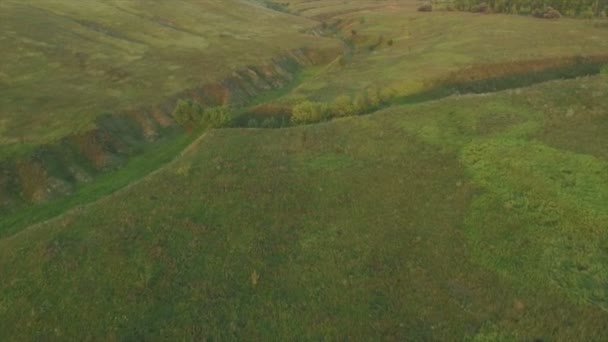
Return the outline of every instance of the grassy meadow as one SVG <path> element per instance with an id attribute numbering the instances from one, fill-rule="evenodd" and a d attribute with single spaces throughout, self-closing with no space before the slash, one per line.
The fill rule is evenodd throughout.
<path id="1" fill-rule="evenodd" d="M 0 340 L 210 340 L 571 341 L 603 341 L 608 332 L 608 68 L 596 66 L 608 54 L 607 29 L 588 20 L 568 19 L 545 21 L 529 17 L 448 12 L 418 13 L 419 1 L 287 1 L 275 11 L 254 0 L 149 2 L 103 0 L 88 8 L 66 0 L 44 2 L 8 0 L 0 3 L 0 20 L 11 29 L 0 31 L 0 40 L 20 48 L 0 52 L 9 62 L 0 66 L 0 85 L 11 85 L 1 99 L 0 150 L 47 142 L 94 121 L 95 113 L 137 107 L 207 81 L 216 81 L 236 70 L 299 48 L 343 49 L 344 54 L 329 64 L 303 68 L 286 87 L 263 93 L 235 112 L 276 108 L 308 99 L 329 103 L 340 95 L 356 96 L 372 89 L 390 90 L 392 98 L 373 112 L 277 129 L 243 128 L 195 129 L 146 146 L 119 169 L 99 176 L 68 196 L 0 217 Z M 68 32 L 89 55 L 78 73 L 74 62 L 49 62 Z M 115 81 L 107 78 L 112 67 L 125 71 L 125 77 Z M 601 56 L 592 64 L 571 64 L 583 56 Z M 73 50 L 52 60 L 64 61 Z"/>
<path id="2" fill-rule="evenodd" d="M 550 66 L 553 60 L 563 57 L 605 55 L 608 50 L 608 40 L 604 39 L 608 32 L 605 27 L 598 26 L 594 21 L 566 19 L 553 22 L 529 17 L 505 15 L 486 15 L 466 13 L 446 12 L 421 13 L 412 8 L 411 1 L 404 4 L 388 5 L 372 10 L 353 11 L 326 19 L 327 25 L 336 27 L 338 33 L 351 47 L 351 52 L 344 55 L 342 63 L 335 63 L 324 72 L 300 85 L 291 95 L 295 98 L 305 97 L 326 101 L 343 94 L 354 95 L 371 88 L 385 89 L 400 95 L 406 95 L 426 90 L 447 74 L 474 66 L 492 68 L 497 64 L 511 63 L 516 67 L 519 62 L 546 60 Z"/>
<path id="3" fill-rule="evenodd" d="M 97 338 L 126 339 L 292 339 L 297 338 L 414 339 L 598 340 L 607 333 L 608 299 L 606 288 L 608 163 L 603 140 L 566 139 L 559 133 L 566 128 L 582 132 L 605 122 L 606 75 L 582 79 L 552 82 L 521 90 L 510 90 L 495 94 L 454 97 L 422 104 L 392 107 L 370 116 L 336 120 L 329 123 L 278 130 L 226 129 L 207 132 L 166 168 L 107 198 L 0 240 L 0 258 L 2 331 L 6 337 L 48 339 Z"/>

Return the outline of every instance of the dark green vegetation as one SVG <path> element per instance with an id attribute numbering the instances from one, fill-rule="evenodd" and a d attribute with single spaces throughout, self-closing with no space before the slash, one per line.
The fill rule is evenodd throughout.
<path id="1" fill-rule="evenodd" d="M 601 38 L 606 29 L 592 21 L 568 19 L 545 21 L 523 16 L 484 16 L 458 12 L 418 13 L 419 1 L 295 0 L 266 5 L 269 1 L 176 1 L 171 4 L 104 0 L 95 5 L 97 20 L 125 35 L 139 35 L 105 16 L 135 8 L 146 13 L 181 13 L 169 26 L 196 32 L 201 14 L 210 24 L 245 32 L 245 24 L 257 21 L 239 12 L 244 5 L 267 20 L 252 28 L 251 39 L 208 52 L 235 67 L 227 71 L 208 61 L 197 67 L 216 73 L 219 80 L 173 94 L 157 93 L 151 103 L 138 103 L 137 88 L 125 85 L 124 101 L 133 103 L 133 112 L 91 116 L 92 126 L 57 140 L 53 128 L 18 159 L 0 162 L 0 207 L 7 202 L 9 210 L 0 213 L 0 340 L 344 340 L 601 341 L 608 335 L 608 108 L 607 42 Z M 185 73 L 173 75 L 180 84 L 198 69 L 188 57 L 200 53 L 198 42 L 192 48 L 157 57 L 149 72 L 166 60 L 182 67 Z M 41 4 L 72 13 L 54 24 L 76 33 L 63 19 L 95 16 L 62 0 Z M 0 13 L 37 12 L 40 8 L 9 1 L 0 3 Z M 4 101 L 29 104 L 10 93 Z M 168 24 L 151 14 L 146 20 Z M 159 71 L 155 83 L 169 75 Z M 163 36 L 154 41 L 161 45 L 169 41 Z"/>
<path id="2" fill-rule="evenodd" d="M 606 18 L 608 15 L 608 1 L 604 0 L 509 0 L 448 0 L 447 3 L 451 4 L 457 9 L 462 11 L 485 12 L 491 11 L 499 13 L 520 14 L 529 15 L 527 14 L 537 15 L 537 13 L 547 13 L 546 9 L 550 7 L 556 10 L 560 13 L 572 17 L 583 17 L 587 18 L 598 17 Z"/>

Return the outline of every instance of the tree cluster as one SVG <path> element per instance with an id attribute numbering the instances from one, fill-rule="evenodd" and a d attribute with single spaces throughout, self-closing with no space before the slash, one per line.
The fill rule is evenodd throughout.
<path id="1" fill-rule="evenodd" d="M 307 100 L 295 105 L 292 110 L 291 121 L 296 124 L 314 123 L 328 120 L 332 118 L 352 116 L 365 114 L 371 112 L 380 108 L 392 99 L 395 95 L 391 89 L 383 89 L 373 88 L 354 97 L 343 95 L 336 97 L 333 102 L 329 103 L 316 102 Z"/>
<path id="2" fill-rule="evenodd" d="M 589 18 L 596 17 L 606 17 L 608 10 L 608 0 L 452 0 L 448 2 L 456 9 L 462 11 L 483 12 L 488 11 L 500 13 L 531 15 L 547 18 L 555 18 L 560 14 L 570 17 L 585 17 Z"/>
<path id="3" fill-rule="evenodd" d="M 179 100 L 172 114 L 175 121 L 180 125 L 190 131 L 200 127 L 209 128 L 215 128 L 222 127 L 229 123 L 232 116 L 230 110 L 226 107 L 217 107 L 203 108 L 198 102 L 190 100 Z"/>

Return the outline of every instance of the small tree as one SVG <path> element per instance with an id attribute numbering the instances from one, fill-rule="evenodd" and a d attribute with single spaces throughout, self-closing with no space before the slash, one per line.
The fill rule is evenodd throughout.
<path id="1" fill-rule="evenodd" d="M 226 126 L 230 122 L 231 118 L 231 112 L 228 107 L 224 106 L 215 107 L 206 109 L 202 114 L 201 121 L 200 121 L 202 125 L 207 127 L 216 128 Z"/>
<path id="2" fill-rule="evenodd" d="M 350 97 L 346 95 L 341 95 L 336 98 L 332 104 L 331 107 L 332 114 L 337 117 L 342 117 L 355 115 L 356 112 Z"/>
<path id="3" fill-rule="evenodd" d="M 305 101 L 294 106 L 292 110 L 292 116 L 291 118 L 294 123 L 308 123 L 319 122 L 328 119 L 328 113 L 327 106 L 321 103 L 309 101 Z"/>
<path id="4" fill-rule="evenodd" d="M 355 98 L 353 104 L 354 109 L 356 114 L 363 114 L 370 110 L 370 105 L 368 97 L 364 94 L 358 94 Z"/>
<path id="5" fill-rule="evenodd" d="M 203 113 L 203 109 L 201 105 L 195 101 L 187 100 L 179 100 L 172 114 L 172 115 L 177 123 L 182 126 L 189 130 L 191 130 L 200 123 Z"/>
<path id="6" fill-rule="evenodd" d="M 252 128 L 258 128 L 259 126 L 258 121 L 256 119 L 252 118 L 248 120 L 247 127 Z"/>
<path id="7" fill-rule="evenodd" d="M 276 118 L 272 117 L 271 117 L 263 120 L 260 127 L 263 128 L 276 128 L 280 127 L 280 123 Z"/>

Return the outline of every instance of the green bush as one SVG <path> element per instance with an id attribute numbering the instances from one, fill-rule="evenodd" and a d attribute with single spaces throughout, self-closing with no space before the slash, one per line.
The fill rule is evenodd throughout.
<path id="1" fill-rule="evenodd" d="M 224 106 L 209 108 L 203 111 L 202 116 L 200 122 L 201 125 L 206 127 L 217 128 L 226 126 L 230 122 L 231 118 L 231 112 L 229 108 Z"/>
<path id="2" fill-rule="evenodd" d="M 369 98 L 365 95 L 367 94 L 358 94 L 355 98 L 353 102 L 353 106 L 356 114 L 360 114 L 358 115 L 364 114 L 369 111 L 370 105 Z"/>
<path id="3" fill-rule="evenodd" d="M 207 127 L 214 128 L 226 126 L 231 121 L 231 113 L 228 107 L 215 107 L 204 109 L 198 102 L 190 100 L 179 100 L 172 114 L 173 117 L 178 124 L 190 131 L 198 127 Z"/>
<path id="4" fill-rule="evenodd" d="M 488 13 L 490 12 L 490 8 L 488 4 L 486 3 L 479 3 L 481 4 L 473 5 L 471 8 L 471 12 L 476 13 Z"/>
<path id="5" fill-rule="evenodd" d="M 187 100 L 179 100 L 172 114 L 173 117 L 178 124 L 190 130 L 199 124 L 202 118 L 203 114 L 203 109 L 201 105 L 195 101 Z"/>
<path id="6" fill-rule="evenodd" d="M 247 127 L 252 128 L 258 128 L 259 126 L 259 124 L 257 120 L 253 118 L 251 118 L 247 123 Z"/>
<path id="7" fill-rule="evenodd" d="M 317 102 L 307 101 L 298 104 L 293 107 L 291 120 L 295 123 L 307 123 L 320 122 L 329 118 L 327 105 Z"/>
<path id="8" fill-rule="evenodd" d="M 608 65 L 604 65 L 600 70 L 600 74 L 607 75 L 608 75 Z"/>
<path id="9" fill-rule="evenodd" d="M 263 120 L 260 126 L 262 128 L 278 128 L 282 125 L 281 124 L 276 118 L 272 117 L 271 118 L 267 118 Z"/>
<path id="10" fill-rule="evenodd" d="M 345 95 L 337 97 L 334 101 L 331 106 L 332 115 L 338 117 L 342 117 L 355 115 L 356 113 L 352 100 L 349 96 Z"/>

